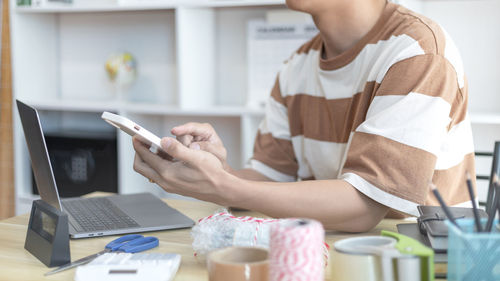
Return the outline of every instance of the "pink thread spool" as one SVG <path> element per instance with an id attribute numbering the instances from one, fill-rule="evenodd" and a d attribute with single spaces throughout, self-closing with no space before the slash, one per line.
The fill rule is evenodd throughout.
<path id="1" fill-rule="evenodd" d="M 318 221 L 307 219 L 285 219 L 271 226 L 270 241 L 270 281 L 324 281 L 325 258 L 324 253 L 324 230 L 322 224 Z"/>

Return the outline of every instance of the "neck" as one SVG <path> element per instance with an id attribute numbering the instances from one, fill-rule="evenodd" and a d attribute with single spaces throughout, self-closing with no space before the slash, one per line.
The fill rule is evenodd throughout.
<path id="1" fill-rule="evenodd" d="M 338 55 L 352 47 L 365 35 L 370 31 L 380 17 L 386 4 L 386 0 L 374 0 L 370 1 L 362 0 L 351 0 L 347 1 L 337 1 L 337 4 L 331 4 L 328 8 L 315 12 L 311 13 L 314 21 L 319 30 L 324 42 L 324 54 L 322 54 L 324 59 L 332 58 Z"/>

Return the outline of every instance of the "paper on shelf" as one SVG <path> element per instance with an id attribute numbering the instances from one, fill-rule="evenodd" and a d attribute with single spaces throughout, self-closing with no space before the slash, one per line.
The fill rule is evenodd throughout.
<path id="1" fill-rule="evenodd" d="M 278 72 L 286 59 L 288 59 L 300 46 L 318 33 L 318 31 L 313 23 L 271 23 L 260 20 L 250 20 L 247 26 L 247 59 L 248 71 L 247 106 L 252 107 L 262 107 L 269 96 Z"/>

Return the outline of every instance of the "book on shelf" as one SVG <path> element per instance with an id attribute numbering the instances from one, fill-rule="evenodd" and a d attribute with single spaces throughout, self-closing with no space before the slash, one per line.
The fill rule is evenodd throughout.
<path id="1" fill-rule="evenodd" d="M 32 3 L 31 4 L 32 6 L 39 7 L 50 6 L 64 4 L 64 5 L 69 4 L 73 4 L 73 0 L 27 0 Z"/>
<path id="2" fill-rule="evenodd" d="M 190 2 L 195 2 L 192 0 L 186 0 L 182 1 L 176 0 L 117 0 L 117 5 L 120 6 L 151 6 L 168 5 L 172 5 L 178 3 L 187 4 Z"/>
<path id="3" fill-rule="evenodd" d="M 17 0 L 16 2 L 17 6 L 30 6 L 31 4 L 31 0 Z"/>

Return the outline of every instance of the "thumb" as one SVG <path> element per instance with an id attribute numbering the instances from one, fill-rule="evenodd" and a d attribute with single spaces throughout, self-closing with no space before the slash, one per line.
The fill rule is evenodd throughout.
<path id="1" fill-rule="evenodd" d="M 161 145 L 163 150 L 172 157 L 181 161 L 188 162 L 193 162 L 196 158 L 196 151 L 185 146 L 175 139 L 169 137 L 165 137 L 161 139 Z"/>

